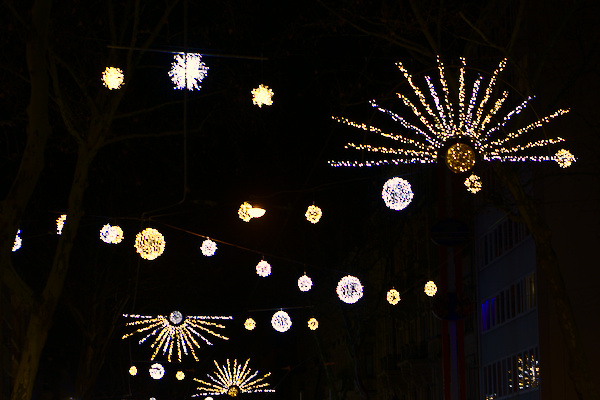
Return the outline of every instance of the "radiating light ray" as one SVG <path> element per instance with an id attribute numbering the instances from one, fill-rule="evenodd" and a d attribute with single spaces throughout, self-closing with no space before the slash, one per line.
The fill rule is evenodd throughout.
<path id="1" fill-rule="evenodd" d="M 269 383 L 264 380 L 269 377 L 272 373 L 267 373 L 261 377 L 258 377 L 259 371 L 252 372 L 248 366 L 250 359 L 247 359 L 243 365 L 234 359 L 232 364 L 228 358 L 225 364 L 221 366 L 215 361 L 216 370 L 212 374 L 207 374 L 208 379 L 204 380 L 197 378 L 192 379 L 200 384 L 197 388 L 198 392 L 191 397 L 228 394 L 230 397 L 234 397 L 241 393 L 275 392 L 275 389 L 268 389 Z"/>
<path id="2" fill-rule="evenodd" d="M 198 360 L 195 350 L 201 348 L 197 338 L 202 339 L 207 345 L 212 345 L 205 335 L 227 340 L 227 337 L 217 332 L 214 328 L 225 329 L 224 325 L 213 321 L 231 320 L 232 316 L 188 316 L 183 319 L 180 312 L 172 312 L 169 317 L 161 315 L 155 316 L 132 314 L 124 314 L 124 317 L 135 319 L 125 325 L 129 327 L 134 327 L 134 331 L 123 336 L 122 340 L 139 333 L 149 332 L 138 342 L 141 344 L 151 337 L 155 337 L 150 347 L 154 350 L 150 360 L 154 360 L 162 348 L 162 354 L 167 356 L 167 360 L 171 362 L 174 350 L 177 355 L 177 359 L 180 363 L 183 355 L 191 354 L 197 362 Z"/>

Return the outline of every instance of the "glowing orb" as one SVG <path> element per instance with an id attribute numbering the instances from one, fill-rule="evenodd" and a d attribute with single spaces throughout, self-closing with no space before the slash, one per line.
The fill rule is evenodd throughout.
<path id="1" fill-rule="evenodd" d="M 395 177 L 390 179 L 384 184 L 382 192 L 382 198 L 388 208 L 398 211 L 402 210 L 408 206 L 412 200 L 414 196 L 409 182 L 399 177 Z"/>
<path id="2" fill-rule="evenodd" d="M 229 387 L 227 391 L 227 394 L 231 397 L 236 397 L 239 393 L 240 391 L 238 387 L 234 385 L 230 387 Z"/>
<path id="3" fill-rule="evenodd" d="M 392 288 L 387 292 L 387 296 L 386 297 L 389 304 L 394 305 L 398 304 L 398 303 L 400 300 L 400 293 L 396 290 Z"/>
<path id="4" fill-rule="evenodd" d="M 240 206 L 238 210 L 238 214 L 239 218 L 243 220 L 245 222 L 249 222 L 252 218 L 251 213 L 250 215 L 249 211 L 252 207 L 252 205 L 247 202 L 243 202 Z"/>
<path id="5" fill-rule="evenodd" d="M 153 228 L 147 228 L 140 232 L 136 235 L 135 246 L 137 253 L 139 253 L 141 257 L 147 260 L 153 260 L 160 256 L 164 252 L 165 246 L 165 241 L 163 236 L 160 232 Z"/>
<path id="6" fill-rule="evenodd" d="M 66 214 L 63 214 L 57 218 L 56 222 L 57 230 L 57 234 L 60 235 L 62 234 L 62 230 L 64 226 L 67 216 Z"/>
<path id="7" fill-rule="evenodd" d="M 305 214 L 306 219 L 310 222 L 314 224 L 316 224 L 320 219 L 322 215 L 322 210 L 318 207 L 314 205 L 310 205 L 312 206 L 309 206 Z"/>
<path id="8" fill-rule="evenodd" d="M 308 325 L 309 329 L 314 330 L 316 330 L 317 329 L 319 324 L 315 317 L 313 317 L 308 320 Z"/>
<path id="9" fill-rule="evenodd" d="M 278 311 L 272 316 L 271 323 L 274 329 L 279 332 L 285 332 L 291 328 L 292 322 L 290 317 L 287 312 L 282 310 Z"/>
<path id="10" fill-rule="evenodd" d="M 565 149 L 559 149 L 553 158 L 558 164 L 561 168 L 566 168 L 572 165 L 572 163 L 576 161 L 575 157 L 572 153 Z"/>
<path id="11" fill-rule="evenodd" d="M 183 316 L 181 312 L 177 311 L 174 311 L 170 313 L 169 319 L 172 324 L 177 325 L 181 323 L 183 319 Z"/>
<path id="12" fill-rule="evenodd" d="M 244 324 L 245 329 L 249 330 L 253 330 L 256 326 L 256 321 L 251 318 L 247 318 L 247 319 Z"/>
<path id="13" fill-rule="evenodd" d="M 157 380 L 161 379 L 164 375 L 165 371 L 164 367 L 160 364 L 159 363 L 155 363 L 150 367 L 149 371 L 150 375 L 153 379 Z"/>
<path id="14" fill-rule="evenodd" d="M 111 226 L 109 223 L 103 226 L 100 232 L 100 238 L 103 242 L 111 244 L 117 244 L 121 242 L 124 238 L 123 234 L 123 230 L 118 226 Z"/>
<path id="15" fill-rule="evenodd" d="M 480 191 L 482 187 L 482 183 L 480 177 L 474 174 L 472 174 L 465 180 L 464 184 L 467 188 L 468 191 L 475 194 L 476 193 Z"/>
<path id="16" fill-rule="evenodd" d="M 12 252 L 14 252 L 21 248 L 22 244 L 22 240 L 19 235 L 21 233 L 20 229 L 19 229 L 15 237 L 14 243 L 12 248 Z"/>
<path id="17" fill-rule="evenodd" d="M 185 378 L 185 374 L 182 370 L 176 372 L 176 379 L 179 380 L 183 380 Z"/>
<path id="18" fill-rule="evenodd" d="M 171 65 L 172 67 L 168 74 L 170 77 L 176 89 L 200 90 L 201 86 L 200 84 L 207 74 L 209 69 L 203 61 L 201 55 L 196 53 L 180 53 L 174 55 L 174 60 Z"/>
<path id="19" fill-rule="evenodd" d="M 137 373 L 138 372 L 136 367 L 135 366 L 131 366 L 129 370 L 129 374 L 133 376 L 135 376 Z"/>
<path id="20" fill-rule="evenodd" d="M 437 291 L 437 287 L 433 281 L 429 281 L 425 284 L 424 291 L 426 295 L 431 297 L 435 295 Z"/>
<path id="21" fill-rule="evenodd" d="M 217 248 L 217 244 L 213 241 L 209 239 L 207 239 L 203 241 L 201 248 L 202 254 L 206 256 L 211 256 L 215 254 Z"/>
<path id="22" fill-rule="evenodd" d="M 124 81 L 124 76 L 123 72 L 120 68 L 112 67 L 106 67 L 102 74 L 102 81 L 104 86 L 111 90 L 121 88 Z"/>
<path id="23" fill-rule="evenodd" d="M 459 173 L 466 172 L 474 166 L 475 162 L 475 152 L 469 145 L 462 143 L 456 143 L 448 148 L 446 155 L 446 163 L 450 170 L 455 173 Z"/>
<path id="24" fill-rule="evenodd" d="M 259 276 L 264 277 L 265 277 L 269 276 L 271 272 L 271 268 L 270 264 L 266 261 L 262 260 L 257 264 L 256 268 L 256 272 Z"/>
<path id="25" fill-rule="evenodd" d="M 298 281 L 298 286 L 301 291 L 305 292 L 310 290 L 312 286 L 312 279 L 305 274 L 299 278 Z"/>
<path id="26" fill-rule="evenodd" d="M 339 298 L 344 302 L 350 304 L 356 303 L 363 295 L 363 287 L 359 279 L 353 276 L 348 275 L 342 278 L 338 283 L 336 290 Z"/>
<path id="27" fill-rule="evenodd" d="M 258 207 L 250 207 L 252 208 L 248 209 L 248 212 L 252 219 L 253 218 L 259 218 L 263 216 L 266 212 L 266 210 L 262 208 Z"/>
<path id="28" fill-rule="evenodd" d="M 262 105 L 267 105 L 269 106 L 273 104 L 272 97 L 274 93 L 269 87 L 261 84 L 260 83 L 259 87 L 252 90 L 251 93 L 253 96 L 253 104 L 259 106 L 259 108 L 262 108 Z"/>

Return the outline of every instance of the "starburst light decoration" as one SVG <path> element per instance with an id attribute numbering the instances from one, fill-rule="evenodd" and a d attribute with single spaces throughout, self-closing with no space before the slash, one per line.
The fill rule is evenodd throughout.
<path id="1" fill-rule="evenodd" d="M 299 289 L 303 292 L 306 292 L 310 290 L 312 286 L 312 279 L 305 274 L 298 279 L 298 285 Z"/>
<path id="2" fill-rule="evenodd" d="M 408 206 L 414 197 L 410 183 L 404 179 L 399 177 L 395 177 L 390 179 L 384 184 L 382 192 L 382 198 L 388 208 L 398 211 L 402 210 Z"/>
<path id="3" fill-rule="evenodd" d="M 482 183 L 480 177 L 474 174 L 472 174 L 465 180 L 464 184 L 467 188 L 468 191 L 475 194 L 476 193 L 480 191 L 482 187 Z"/>
<path id="4" fill-rule="evenodd" d="M 244 325 L 245 329 L 249 330 L 253 330 L 256 326 L 256 324 L 255 320 L 249 317 L 249 319 L 248 317 L 244 323 Z"/>
<path id="5" fill-rule="evenodd" d="M 64 227 L 65 222 L 67 218 L 67 214 L 63 214 L 59 216 L 56 221 L 57 230 L 57 234 L 60 235 L 62 234 L 62 231 Z"/>
<path id="6" fill-rule="evenodd" d="M 214 362 L 217 370 L 213 371 L 213 375 L 207 374 L 209 379 L 206 381 L 196 378 L 193 379 L 200 384 L 197 388 L 198 392 L 193 397 L 228 394 L 232 398 L 242 393 L 276 392 L 272 389 L 268 389 L 269 384 L 264 380 L 272 374 L 268 373 L 261 377 L 258 377 L 258 371 L 253 372 L 248 366 L 250 359 L 246 360 L 243 366 L 235 359 L 231 363 L 228 358 L 225 364 L 221 366 L 215 360 Z"/>
<path id="7" fill-rule="evenodd" d="M 253 96 L 253 104 L 259 106 L 260 109 L 264 104 L 269 106 L 273 104 L 272 97 L 274 93 L 272 89 L 260 83 L 259 87 L 252 90 L 251 93 Z"/>
<path id="8" fill-rule="evenodd" d="M 359 279 L 351 275 L 347 275 L 340 280 L 337 285 L 336 292 L 339 298 L 344 302 L 350 304 L 356 303 L 363 295 L 363 287 Z"/>
<path id="9" fill-rule="evenodd" d="M 311 317 L 308 321 L 307 323 L 310 330 L 314 330 L 313 331 L 317 329 L 319 324 L 317 319 L 313 317 Z"/>
<path id="10" fill-rule="evenodd" d="M 100 239 L 104 242 L 110 244 L 117 244 L 121 242 L 124 238 L 123 233 L 123 229 L 118 226 L 112 226 L 106 223 L 100 231 Z"/>
<path id="11" fill-rule="evenodd" d="M 129 370 L 129 374 L 132 376 L 138 375 L 137 374 L 138 371 L 136 366 L 131 366 Z"/>
<path id="12" fill-rule="evenodd" d="M 572 153 L 565 149 L 560 149 L 555 155 L 553 158 L 558 164 L 561 168 L 566 168 L 572 165 L 572 163 L 576 161 L 576 160 Z"/>
<path id="13" fill-rule="evenodd" d="M 387 293 L 386 298 L 389 304 L 394 305 L 398 304 L 401 299 L 400 298 L 400 294 L 396 289 L 392 288 Z"/>
<path id="14" fill-rule="evenodd" d="M 154 379 L 157 380 L 161 379 L 164 375 L 165 371 L 164 367 L 160 364 L 159 363 L 155 363 L 150 367 L 149 372 L 150 376 Z"/>
<path id="15" fill-rule="evenodd" d="M 193 53 L 179 53 L 174 55 L 174 60 L 171 65 L 171 69 L 168 74 L 176 88 L 174 89 L 201 90 L 201 83 L 208 73 L 209 68 L 202 60 L 201 54 Z"/>
<path id="16" fill-rule="evenodd" d="M 287 331 L 291 328 L 292 322 L 290 317 L 288 313 L 282 310 L 275 312 L 272 317 L 271 322 L 272 325 L 275 330 L 282 333 Z"/>
<path id="17" fill-rule="evenodd" d="M 208 345 L 214 344 L 207 339 L 208 335 L 225 340 L 229 339 L 225 336 L 220 334 L 214 329 L 225 329 L 224 325 L 214 321 L 232 320 L 231 316 L 184 316 L 178 311 L 173 311 L 168 317 L 161 315 L 155 317 L 133 314 L 124 314 L 124 317 L 135 320 L 127 323 L 126 327 L 134 327 L 134 331 L 123 336 L 122 340 L 141 332 L 146 335 L 139 341 L 140 345 L 150 338 L 154 339 L 150 346 L 154 350 L 150 360 L 155 359 L 159 352 L 167 356 L 167 361 L 171 362 L 175 353 L 177 360 L 181 363 L 182 356 L 191 353 L 195 360 L 199 360 L 194 349 L 200 349 L 200 342 L 196 339 L 201 339 Z"/>
<path id="18" fill-rule="evenodd" d="M 380 160 L 354 161 L 329 161 L 330 166 L 363 167 L 419 163 L 436 163 L 441 158 L 453 172 L 462 173 L 467 171 L 480 161 L 522 162 L 527 161 L 556 161 L 562 166 L 558 155 L 543 155 L 543 150 L 565 140 L 560 137 L 553 139 L 531 139 L 528 134 L 558 116 L 566 114 L 568 110 L 560 109 L 549 115 L 538 119 L 522 127 L 510 129 L 508 125 L 512 118 L 526 109 L 533 97 L 529 97 L 512 109 L 503 106 L 509 96 L 508 90 L 495 91 L 499 76 L 506 66 L 505 58 L 487 80 L 480 75 L 474 79 L 472 86 L 468 88 L 465 58 L 460 58 L 461 64 L 458 72 L 457 93 L 450 93 L 446 78 L 446 68 L 438 56 L 439 83 L 434 83 L 431 77 L 425 76 L 429 97 L 418 87 L 402 63 L 398 61 L 397 66 L 412 89 L 414 97 L 398 93 L 398 97 L 414 116 L 411 120 L 381 106 L 373 99 L 370 105 L 401 125 L 410 135 L 387 132 L 377 127 L 339 117 L 332 117 L 335 121 L 393 140 L 398 144 L 391 147 L 349 143 L 345 147 L 382 155 Z"/>
<path id="19" fill-rule="evenodd" d="M 436 284 L 432 281 L 429 281 L 425 284 L 424 291 L 427 296 L 433 297 L 436 293 L 437 291 L 437 287 Z"/>
<path id="20" fill-rule="evenodd" d="M 322 212 L 321 208 L 318 207 L 313 204 L 309 206 L 305 214 L 306 219 L 310 222 L 314 224 L 315 224 L 319 221 L 322 216 Z"/>
<path id="21" fill-rule="evenodd" d="M 270 264 L 266 261 L 262 260 L 257 264 L 256 268 L 256 272 L 259 276 L 264 277 L 268 277 L 271 273 L 271 268 Z"/>
<path id="22" fill-rule="evenodd" d="M 180 381 L 184 379 L 185 377 L 185 373 L 183 371 L 179 370 L 180 371 L 177 371 L 175 376 L 177 380 L 181 380 Z"/>
<path id="23" fill-rule="evenodd" d="M 14 252 L 20 249 L 22 245 L 22 240 L 20 236 L 19 235 L 21 232 L 21 230 L 19 229 L 15 237 L 14 243 L 12 248 L 12 252 Z"/>
<path id="24" fill-rule="evenodd" d="M 201 248 L 202 254 L 205 256 L 210 256 L 214 255 L 217 249 L 217 244 L 213 241 L 207 238 L 207 239 L 203 241 Z"/>
<path id="25" fill-rule="evenodd" d="M 157 230 L 153 228 L 147 228 L 140 232 L 136 235 L 135 246 L 137 253 L 139 253 L 141 257 L 147 260 L 153 260 L 160 256 L 164 251 L 166 243 L 162 234 Z"/>
<path id="26" fill-rule="evenodd" d="M 104 86 L 111 90 L 116 89 L 120 89 L 124 82 L 124 76 L 123 72 L 120 68 L 112 67 L 106 67 L 102 74 L 102 81 Z"/>
<path id="27" fill-rule="evenodd" d="M 245 222 L 249 222 L 252 218 L 251 213 L 250 215 L 249 211 L 252 207 L 251 203 L 245 202 L 240 205 L 240 206 L 238 210 L 238 214 L 239 218 L 243 220 Z"/>

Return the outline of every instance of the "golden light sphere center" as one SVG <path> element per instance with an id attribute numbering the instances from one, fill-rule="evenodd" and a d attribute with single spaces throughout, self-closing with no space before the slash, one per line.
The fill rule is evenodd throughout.
<path id="1" fill-rule="evenodd" d="M 475 162 L 475 152 L 472 147 L 466 144 L 462 143 L 456 143 L 449 147 L 446 154 L 446 163 L 448 167 L 452 172 L 457 173 L 461 173 L 466 172 L 474 166 Z"/>

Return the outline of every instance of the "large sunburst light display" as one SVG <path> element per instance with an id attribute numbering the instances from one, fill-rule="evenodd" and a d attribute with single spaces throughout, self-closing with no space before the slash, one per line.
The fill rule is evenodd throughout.
<path id="1" fill-rule="evenodd" d="M 224 325 L 216 321 L 231 320 L 232 316 L 184 316 L 180 311 L 172 311 L 169 316 L 158 315 L 157 317 L 125 313 L 123 317 L 134 320 L 127 323 L 126 327 L 134 327 L 134 331 L 123 336 L 123 340 L 138 333 L 146 335 L 138 341 L 140 345 L 150 338 L 154 339 L 150 347 L 154 350 L 150 360 L 154 360 L 161 350 L 163 355 L 165 355 L 170 363 L 175 356 L 180 363 L 183 355 L 191 354 L 197 362 L 198 360 L 195 350 L 200 348 L 199 338 L 208 345 L 213 345 L 207 338 L 207 335 L 228 341 L 228 337 L 218 333 L 216 329 L 225 329 Z"/>
<path id="2" fill-rule="evenodd" d="M 527 108 L 533 97 L 529 97 L 513 108 L 506 106 L 509 90 L 499 90 L 497 84 L 499 76 L 506 66 L 506 59 L 502 60 L 488 79 L 479 74 L 470 86 L 467 82 L 466 58 L 460 58 L 461 62 L 458 72 L 457 93 L 451 92 L 446 79 L 446 68 L 438 56 L 437 60 L 439 80 L 435 84 L 430 76 L 424 77 L 430 95 L 420 89 L 401 62 L 396 63 L 415 95 L 396 94 L 404 106 L 411 111 L 406 117 L 379 105 L 375 99 L 370 102 L 372 106 L 399 124 L 406 133 L 387 132 L 377 127 L 340 117 L 332 117 L 336 121 L 394 141 L 398 145 L 392 146 L 348 143 L 345 147 L 378 154 L 378 159 L 359 161 L 329 161 L 330 166 L 367 167 L 371 166 L 445 162 L 449 169 L 457 174 L 467 172 L 480 161 L 520 162 L 525 161 L 556 161 L 562 168 L 569 165 L 576 159 L 568 150 L 562 149 L 552 155 L 548 149 L 565 140 L 560 137 L 555 138 L 535 137 L 533 131 L 558 116 L 565 114 L 569 110 L 561 109 L 521 127 L 512 127 L 515 117 Z"/>
<path id="3" fill-rule="evenodd" d="M 259 371 L 253 372 L 248 366 L 250 359 L 247 359 L 243 365 L 235 359 L 231 363 L 228 358 L 225 364 L 221 366 L 215 361 L 216 370 L 212 374 L 207 374 L 208 382 L 197 378 L 193 379 L 200 384 L 197 388 L 198 392 L 192 397 L 227 394 L 231 397 L 235 397 L 242 393 L 275 392 L 273 389 L 268 389 L 269 384 L 264 380 L 272 374 L 267 372 L 263 377 L 258 377 Z"/>

